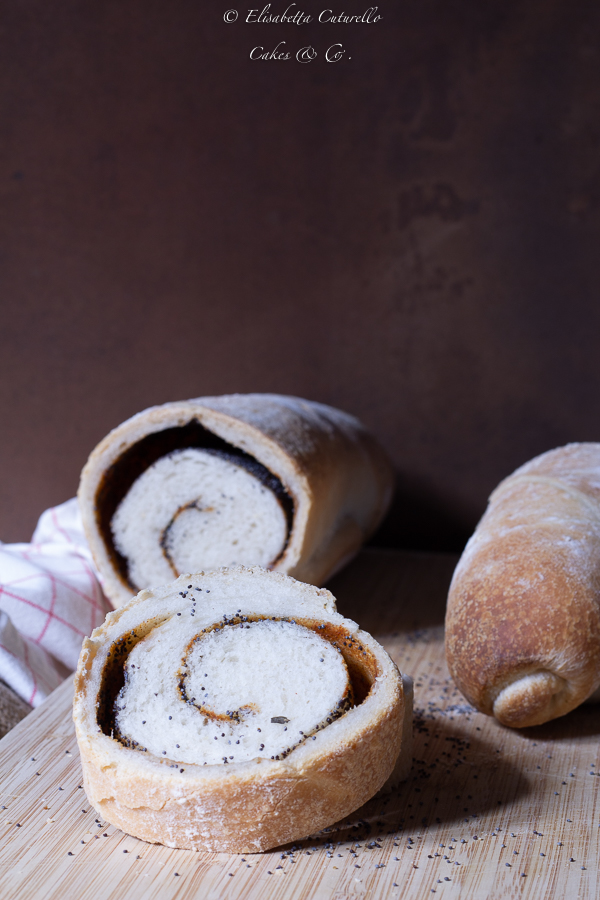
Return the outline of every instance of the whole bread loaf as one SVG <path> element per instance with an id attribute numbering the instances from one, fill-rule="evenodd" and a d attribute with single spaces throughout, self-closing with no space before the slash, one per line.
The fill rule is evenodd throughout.
<path id="1" fill-rule="evenodd" d="M 600 443 L 578 443 L 552 450 L 525 464 L 498 486 L 491 496 L 487 510 L 459 561 L 450 587 L 446 621 L 446 652 L 450 672 L 464 695 L 481 711 L 494 716 L 503 724 L 516 727 L 537 725 L 565 714 L 589 698 L 600 686 Z"/>
<path id="2" fill-rule="evenodd" d="M 256 852 L 305 837 L 344 818 L 373 796 L 387 781 L 392 787 L 410 767 L 412 692 L 383 648 L 354 622 L 338 615 L 331 593 L 267 570 L 239 568 L 182 576 L 171 585 L 143 592 L 113 613 L 84 642 L 75 681 L 74 717 L 87 795 L 97 812 L 112 824 L 141 839 L 174 847 L 213 851 Z"/>
<path id="3" fill-rule="evenodd" d="M 170 582 L 181 573 L 237 565 L 260 565 L 320 585 L 349 560 L 379 524 L 388 507 L 393 489 L 393 471 L 384 451 L 356 418 L 331 407 L 302 399 L 271 394 L 238 394 L 170 403 L 145 410 L 117 427 L 94 449 L 82 473 L 78 497 L 85 531 L 107 595 L 116 607 L 140 589 Z"/>

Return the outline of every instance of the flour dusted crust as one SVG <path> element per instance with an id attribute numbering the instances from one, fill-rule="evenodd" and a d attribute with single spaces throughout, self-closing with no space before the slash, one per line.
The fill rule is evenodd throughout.
<path id="1" fill-rule="evenodd" d="M 328 592 L 262 568 L 240 568 L 182 576 L 170 586 L 143 591 L 109 617 L 84 643 L 75 680 L 74 717 L 84 776 L 84 787 L 93 806 L 108 822 L 141 839 L 173 847 L 215 851 L 256 852 L 305 837 L 351 813 L 374 795 L 391 775 L 395 783 L 406 771 L 411 729 L 404 723 L 409 714 L 401 675 L 382 647 L 355 623 L 337 614 L 333 596 Z M 259 757 L 244 762 L 213 765 L 180 764 L 121 744 L 100 721 L 106 690 L 125 640 L 137 640 L 179 612 L 189 614 L 190 599 L 186 595 L 190 585 L 201 587 L 194 617 L 199 631 L 232 614 L 262 618 L 292 618 L 338 645 L 350 673 L 356 705 L 296 747 L 282 760 Z"/>
<path id="2" fill-rule="evenodd" d="M 491 496 L 489 506 L 459 561 L 450 589 L 446 622 L 446 648 L 449 670 L 466 697 L 482 712 L 495 715 L 502 724 L 515 727 L 537 725 L 569 712 L 592 695 L 600 685 L 600 443 L 581 443 L 555 449 L 528 462 L 500 484 Z"/>
<path id="3" fill-rule="evenodd" d="M 318 586 L 349 560 L 379 524 L 390 502 L 393 484 L 392 468 L 383 450 L 356 418 L 329 406 L 297 398 L 271 394 L 236 394 L 170 403 L 145 410 L 117 427 L 94 449 L 83 471 L 78 496 L 86 534 L 106 593 L 115 607 L 126 601 L 134 592 L 111 544 L 110 527 L 103 510 L 116 508 L 114 493 L 119 491 L 118 480 L 110 477 L 150 435 L 180 436 L 184 446 L 189 429 L 200 429 L 253 458 L 277 478 L 293 504 L 289 536 L 283 553 L 273 564 L 273 569 Z M 146 464 L 141 459 L 137 464 L 141 472 Z"/>

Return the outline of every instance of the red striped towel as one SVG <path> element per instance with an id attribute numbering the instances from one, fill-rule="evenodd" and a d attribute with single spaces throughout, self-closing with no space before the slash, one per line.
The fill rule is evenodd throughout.
<path id="1" fill-rule="evenodd" d="M 0 544 L 0 678 L 33 707 L 39 705 L 76 666 L 83 637 L 103 622 L 106 614 L 111 608 L 102 591 L 83 532 L 77 502 L 73 499 L 43 513 L 34 532 L 31 543 Z"/>

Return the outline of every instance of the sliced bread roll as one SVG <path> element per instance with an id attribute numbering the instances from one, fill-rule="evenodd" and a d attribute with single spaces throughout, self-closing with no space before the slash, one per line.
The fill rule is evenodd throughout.
<path id="1" fill-rule="evenodd" d="M 393 479 L 391 467 L 383 450 L 354 417 L 322 404 L 277 395 L 256 394 L 201 398 L 150 408 L 114 429 L 93 451 L 83 471 L 78 495 L 85 531 L 107 595 L 115 607 L 127 600 L 134 591 L 171 581 L 181 573 L 237 565 L 261 565 L 315 584 L 323 583 L 354 554 L 380 523 L 391 498 Z"/>
<path id="2" fill-rule="evenodd" d="M 207 574 L 184 575 L 171 585 L 143 592 L 113 614 L 84 643 L 76 676 L 74 719 L 88 798 L 98 813 L 117 827 L 145 840 L 188 849 L 254 853 L 305 837 L 356 810 L 391 778 L 407 774 L 406 757 L 410 749 L 410 696 L 406 698 L 401 675 L 382 647 L 355 623 L 337 614 L 331 593 L 264 569 L 240 567 Z"/>
<path id="3" fill-rule="evenodd" d="M 593 695 L 600 685 L 600 444 L 587 443 L 567 445 L 534 458 L 503 481 L 492 494 L 487 510 L 460 559 L 450 588 L 446 620 L 446 652 L 450 672 L 468 700 L 483 712 L 495 716 L 502 724 L 514 727 L 538 725 L 568 712 Z"/>

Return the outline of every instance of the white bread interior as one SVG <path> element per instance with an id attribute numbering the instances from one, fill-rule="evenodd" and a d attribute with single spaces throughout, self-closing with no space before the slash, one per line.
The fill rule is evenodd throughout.
<path id="1" fill-rule="evenodd" d="M 383 648 L 355 623 L 338 615 L 331 593 L 261 568 L 240 568 L 182 576 L 171 585 L 141 592 L 123 607 L 108 616 L 103 626 L 84 642 L 75 681 L 74 719 L 88 798 L 100 815 L 121 829 L 144 840 L 181 848 L 236 852 L 256 852 L 305 837 L 347 816 L 374 795 L 392 774 L 406 768 L 411 729 L 406 727 L 407 706 L 401 675 Z M 244 759 L 208 764 L 184 762 L 121 743 L 100 720 L 100 711 L 112 702 L 109 687 L 120 655 L 123 663 L 136 642 L 174 619 L 187 617 L 199 633 L 222 622 L 290 620 L 322 637 L 345 662 L 353 688 L 355 705 L 329 723 L 322 723 L 281 759 L 273 759 L 266 749 Z M 329 697 L 339 696 L 341 688 L 327 677 Z M 190 591 L 197 586 L 196 601 L 192 618 Z"/>
<path id="2" fill-rule="evenodd" d="M 251 564 L 267 567 L 281 555 L 287 538 L 287 526 L 285 514 L 275 494 L 248 470 L 211 450 L 189 448 L 175 451 L 159 459 L 139 476 L 117 508 L 111 523 L 115 546 L 128 561 L 129 577 L 137 589 L 170 582 L 182 572 Z"/>
<path id="3" fill-rule="evenodd" d="M 143 411 L 117 427 L 95 448 L 82 472 L 78 496 L 84 528 L 107 595 L 115 607 L 126 601 L 138 587 L 128 576 L 111 541 L 110 524 L 103 520 L 103 505 L 113 489 L 107 486 L 123 460 L 152 436 L 179 433 L 186 436 L 190 427 L 198 427 L 236 452 L 241 452 L 261 465 L 278 481 L 291 506 L 289 530 L 282 552 L 268 567 L 319 586 L 341 568 L 378 526 L 389 505 L 393 487 L 393 473 L 387 455 L 357 419 L 334 408 L 298 398 L 269 394 L 236 394 L 170 403 Z M 265 559 L 244 559 L 245 563 L 265 563 Z M 213 567 L 202 563 L 203 570 Z"/>
<path id="4" fill-rule="evenodd" d="M 312 630 L 291 621 L 266 619 L 248 622 L 248 617 L 200 635 L 193 607 L 150 631 L 130 652 L 125 667 L 125 683 L 116 700 L 115 729 L 119 735 L 150 752 L 177 762 L 201 765 L 247 761 L 259 756 L 278 759 L 343 713 L 352 695 L 348 670 L 341 653 Z"/>

